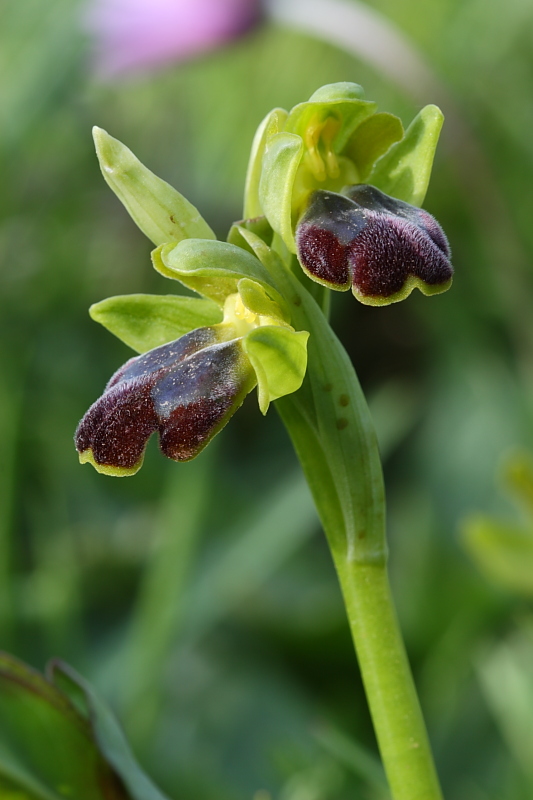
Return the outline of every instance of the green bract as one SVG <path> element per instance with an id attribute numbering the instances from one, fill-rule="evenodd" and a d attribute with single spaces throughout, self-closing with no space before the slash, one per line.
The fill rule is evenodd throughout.
<path id="1" fill-rule="evenodd" d="M 326 85 L 313 94 L 309 101 L 295 106 L 289 113 L 277 108 L 265 118 L 256 135 L 248 168 L 244 206 L 245 217 L 265 216 L 291 252 L 296 253 L 294 231 L 299 218 L 305 209 L 311 194 L 318 189 L 339 192 L 346 186 L 362 183 L 374 185 L 386 193 L 414 205 L 420 205 L 424 199 L 443 116 L 436 106 L 428 106 L 422 110 L 405 133 L 401 121 L 389 113 L 376 113 L 376 103 L 364 101 L 361 87 L 351 82 Z"/>

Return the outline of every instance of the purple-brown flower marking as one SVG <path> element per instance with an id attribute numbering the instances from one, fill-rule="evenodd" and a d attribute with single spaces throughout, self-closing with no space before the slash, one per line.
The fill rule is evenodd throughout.
<path id="1" fill-rule="evenodd" d="M 320 190 L 313 193 L 308 207 L 297 226 L 296 238 L 299 260 L 311 278 L 334 289 L 345 290 L 351 287 L 355 296 L 365 304 L 382 305 L 404 299 L 416 286 L 426 295 L 439 293 L 450 287 L 453 271 L 450 261 L 450 251 L 446 237 L 436 220 L 425 211 L 386 195 L 374 187 L 366 185 L 356 185 L 345 190 L 343 195 Z"/>
<path id="2" fill-rule="evenodd" d="M 238 339 L 227 340 L 227 325 L 197 329 L 175 341 L 131 359 L 111 378 L 103 394 L 88 411 L 78 426 L 75 441 L 82 462 L 90 461 L 99 471 L 114 475 L 132 475 L 140 468 L 148 440 L 152 433 L 159 431 L 161 451 L 175 461 L 186 461 L 194 458 L 226 423 L 256 384 L 255 375 Z"/>

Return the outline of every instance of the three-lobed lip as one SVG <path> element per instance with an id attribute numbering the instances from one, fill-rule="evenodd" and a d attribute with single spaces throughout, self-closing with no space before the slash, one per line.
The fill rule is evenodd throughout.
<path id="1" fill-rule="evenodd" d="M 186 461 L 195 457 L 227 422 L 256 383 L 255 375 L 238 339 L 224 341 L 220 334 L 221 326 L 195 329 L 179 339 L 131 359 L 122 366 L 109 381 L 103 394 L 89 409 L 78 426 L 75 442 L 82 461 L 90 461 L 102 471 L 117 475 L 133 474 L 140 468 L 148 440 L 153 433 L 159 432 L 161 451 L 175 461 Z"/>
<path id="2" fill-rule="evenodd" d="M 296 230 L 296 241 L 299 260 L 303 268 L 312 279 L 333 289 L 344 290 L 351 288 L 355 296 L 364 304 L 382 305 L 403 299 L 416 287 L 429 296 L 449 289 L 453 274 L 450 249 L 445 235 L 437 221 L 426 211 L 389 196 L 372 186 L 362 184 L 346 188 L 342 194 L 321 190 L 314 191 Z"/>

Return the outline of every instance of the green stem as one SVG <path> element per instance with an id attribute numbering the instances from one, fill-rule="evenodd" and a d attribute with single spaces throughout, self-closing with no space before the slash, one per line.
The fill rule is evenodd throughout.
<path id="1" fill-rule="evenodd" d="M 318 305 L 290 270 L 256 237 L 241 229 L 242 236 L 269 270 L 283 294 L 291 302 L 292 323 L 296 329 L 310 331 L 307 376 L 299 392 L 276 401 L 276 405 L 291 437 L 312 492 L 326 534 L 338 575 L 380 750 L 394 800 L 443 800 L 424 723 L 389 588 L 385 531 L 385 501 L 383 479 L 376 436 L 364 396 L 349 358 Z"/>
<path id="2" fill-rule="evenodd" d="M 337 559 L 336 564 L 352 634 L 381 753 L 393 797 L 397 800 L 436 800 L 442 797 L 427 735 L 396 615 L 390 590 L 386 566 L 351 563 Z"/>

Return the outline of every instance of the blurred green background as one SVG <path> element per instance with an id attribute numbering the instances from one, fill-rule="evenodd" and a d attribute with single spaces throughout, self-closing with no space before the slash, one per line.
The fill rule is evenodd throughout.
<path id="1" fill-rule="evenodd" d="M 6 0 L 0 15 L 0 646 L 41 669 L 50 655 L 63 657 L 94 683 L 113 705 L 142 764 L 168 794 L 206 800 L 303 800 L 384 799 L 375 742 L 330 556 L 287 437 L 274 410 L 262 419 L 254 395 L 198 461 L 182 466 L 162 460 L 153 441 L 142 472 L 126 481 L 111 479 L 78 464 L 72 440 L 77 422 L 130 352 L 87 315 L 88 305 L 112 294 L 180 291 L 150 269 L 149 245 L 101 178 L 89 131 L 95 123 L 126 143 L 148 166 L 191 199 L 222 238 L 240 210 L 250 140 L 259 121 L 272 106 L 292 107 L 324 83 L 347 80 L 363 84 L 367 97 L 408 122 L 425 102 L 438 102 L 447 118 L 425 207 L 439 219 L 450 239 L 456 276 L 451 292 L 428 300 L 417 293 L 401 304 L 385 308 L 360 307 L 349 293 L 334 296 L 333 323 L 352 357 L 371 405 L 382 447 L 388 498 L 392 579 L 400 617 L 446 796 L 455 800 L 530 800 L 533 794 L 533 578 L 533 524 L 529 467 L 507 469 L 507 485 L 524 504 L 517 508 L 498 480 L 501 466 L 513 451 L 533 449 L 533 6 L 526 0 L 404 0 L 367 0 L 428 69 L 428 85 L 397 83 L 375 64 L 297 31 L 266 21 L 243 38 L 201 58 L 122 81 L 96 81 L 90 65 L 91 38 L 80 30 L 81 4 L 72 0 Z"/>

